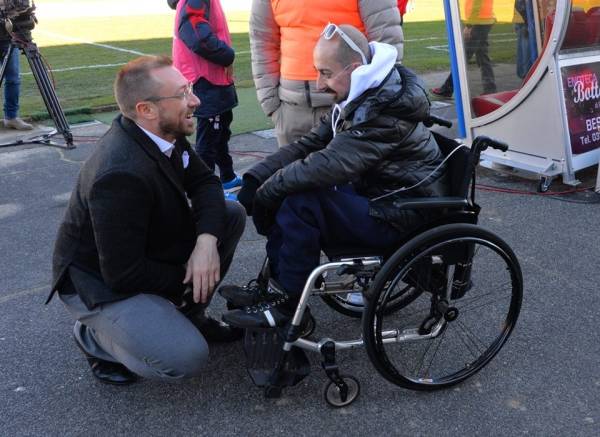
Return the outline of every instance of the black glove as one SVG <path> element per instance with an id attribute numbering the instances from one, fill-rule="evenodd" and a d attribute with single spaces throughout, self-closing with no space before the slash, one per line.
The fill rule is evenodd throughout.
<path id="1" fill-rule="evenodd" d="M 275 219 L 276 211 L 269 210 L 263 205 L 255 200 L 253 204 L 253 212 L 252 216 L 254 224 L 258 233 L 262 235 L 267 236 L 270 230 L 275 223 Z"/>
<path id="2" fill-rule="evenodd" d="M 261 186 L 260 185 L 257 179 L 246 174 L 243 178 L 243 184 L 241 190 L 238 192 L 237 197 L 238 202 L 245 208 L 248 216 L 251 216 L 253 213 L 253 205 L 257 189 Z"/>
<path id="3" fill-rule="evenodd" d="M 177 5 L 177 4 L 179 0 L 167 0 L 167 2 L 170 8 L 172 9 L 176 9 Z"/>

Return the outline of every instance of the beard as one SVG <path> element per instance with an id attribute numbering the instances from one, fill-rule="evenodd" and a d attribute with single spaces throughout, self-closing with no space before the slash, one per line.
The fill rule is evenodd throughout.
<path id="1" fill-rule="evenodd" d="M 339 103 L 345 100 L 346 100 L 347 96 L 342 96 L 337 92 L 334 90 L 330 88 L 327 88 L 322 92 L 331 95 L 333 98 L 335 103 Z"/>
<path id="2" fill-rule="evenodd" d="M 162 134 L 169 137 L 178 138 L 184 136 L 191 135 L 194 131 L 194 126 L 192 121 L 191 127 L 187 125 L 187 123 L 182 121 L 178 119 L 166 119 L 161 117 L 159 121 L 158 127 Z M 185 119 L 186 121 L 189 119 Z"/>

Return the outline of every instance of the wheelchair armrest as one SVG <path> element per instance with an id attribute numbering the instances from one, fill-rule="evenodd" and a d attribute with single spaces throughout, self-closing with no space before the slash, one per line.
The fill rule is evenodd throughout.
<path id="1" fill-rule="evenodd" d="M 460 209 L 468 206 L 468 201 L 466 198 L 458 197 L 424 197 L 422 198 L 408 198 L 394 201 L 394 206 L 399 209 L 403 210 L 410 209 L 440 209 L 444 208 L 455 209 Z"/>

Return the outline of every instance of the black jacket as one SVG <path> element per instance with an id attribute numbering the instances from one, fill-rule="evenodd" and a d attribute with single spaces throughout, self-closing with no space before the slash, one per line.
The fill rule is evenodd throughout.
<path id="1" fill-rule="evenodd" d="M 176 168 L 151 139 L 134 123 L 121 115 L 114 120 L 108 132 L 100 139 L 92 154 L 82 167 L 57 237 L 53 260 L 53 281 L 51 297 L 56 289 L 60 289 L 69 266 L 76 267 L 76 275 L 71 274 L 71 280 L 83 302 L 90 308 L 101 303 L 119 300 L 141 293 L 157 294 L 176 301 L 183 291 L 184 267 L 195 245 L 196 236 L 207 232 L 220 238 L 223 231 L 225 205 L 220 181 L 195 154 L 184 139 L 175 144 L 180 165 Z M 189 165 L 184 170 L 181 157 L 184 151 L 189 155 Z"/>
<path id="2" fill-rule="evenodd" d="M 412 186 L 428 176 L 442 162 L 443 157 L 431 133 L 421 122 L 429 116 L 430 104 L 422 84 L 415 74 L 402 66 L 392 71 L 379 87 L 368 91 L 348 104 L 342 111 L 335 137 L 331 125 L 331 114 L 322 118 L 320 124 L 296 142 L 282 148 L 249 170 L 248 175 L 256 178 L 261 185 L 257 192 L 257 200 L 270 209 L 276 209 L 287 194 L 351 183 L 359 194 L 371 199 L 400 188 Z M 449 191 L 443 166 L 416 188 L 381 199 L 370 202 L 370 215 L 385 220 L 404 231 L 426 217 L 425 211 L 400 211 L 393 206 L 393 200 L 403 197 L 445 196 Z"/>

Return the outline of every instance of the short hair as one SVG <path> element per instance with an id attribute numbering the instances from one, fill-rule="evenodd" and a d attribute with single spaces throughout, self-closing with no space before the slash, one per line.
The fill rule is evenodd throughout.
<path id="1" fill-rule="evenodd" d="M 369 44 L 367 39 L 362 32 L 353 26 L 344 24 L 338 26 L 358 47 L 363 53 L 367 62 L 371 62 L 371 54 Z M 337 60 L 343 65 L 348 65 L 355 62 L 359 62 L 362 63 L 362 59 L 359 53 L 354 50 L 338 35 L 336 35 L 338 44 L 337 51 Z"/>
<path id="2" fill-rule="evenodd" d="M 114 84 L 114 94 L 121 113 L 130 118 L 136 119 L 136 104 L 146 99 L 152 95 L 161 84 L 161 83 L 152 76 L 151 71 L 172 66 L 172 61 L 169 56 L 143 56 L 135 59 L 129 62 L 122 67 L 117 74 Z"/>

